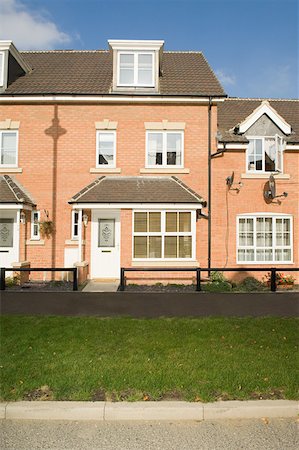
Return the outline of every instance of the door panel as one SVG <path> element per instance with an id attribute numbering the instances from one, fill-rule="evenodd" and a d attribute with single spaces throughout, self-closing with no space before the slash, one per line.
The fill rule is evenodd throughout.
<path id="1" fill-rule="evenodd" d="M 18 245 L 19 247 L 18 239 L 17 218 L 17 211 L 5 211 L 1 210 L 0 213 L 0 267 L 11 267 L 13 262 L 18 261 Z"/>

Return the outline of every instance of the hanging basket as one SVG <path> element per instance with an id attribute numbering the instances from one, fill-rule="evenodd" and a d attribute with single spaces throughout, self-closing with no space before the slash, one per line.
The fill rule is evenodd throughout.
<path id="1" fill-rule="evenodd" d="M 52 221 L 41 221 L 43 222 L 39 222 L 40 232 L 41 236 L 44 237 L 49 238 L 54 232 L 54 225 Z"/>

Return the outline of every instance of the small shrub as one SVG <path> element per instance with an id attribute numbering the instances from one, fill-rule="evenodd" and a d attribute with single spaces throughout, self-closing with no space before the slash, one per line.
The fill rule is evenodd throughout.
<path id="1" fill-rule="evenodd" d="M 263 282 L 262 284 L 260 281 L 253 277 L 246 277 L 237 287 L 248 292 L 262 290 L 263 286 Z"/>
<path id="2" fill-rule="evenodd" d="M 210 278 L 211 282 L 227 282 L 227 281 L 223 273 L 223 272 L 216 271 L 212 271 L 210 275 Z"/>
<path id="3" fill-rule="evenodd" d="M 282 273 L 276 272 L 276 281 L 277 285 L 294 285 L 295 281 L 295 278 L 291 275 L 285 275 Z M 263 279 L 264 283 L 266 284 L 270 284 L 271 282 L 271 273 L 269 272 Z"/>
<path id="4" fill-rule="evenodd" d="M 229 282 L 225 281 L 213 281 L 215 282 L 210 282 L 203 286 L 203 290 L 209 292 L 228 292 L 232 290 L 232 286 Z"/>

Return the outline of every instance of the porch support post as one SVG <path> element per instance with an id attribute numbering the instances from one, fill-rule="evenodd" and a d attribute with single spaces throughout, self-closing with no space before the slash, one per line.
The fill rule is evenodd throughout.
<path id="1" fill-rule="evenodd" d="M 21 212 L 19 208 L 17 211 L 16 217 L 16 221 L 17 237 L 17 249 L 18 261 L 20 261 L 20 230 L 21 232 L 20 225 L 20 219 L 21 215 L 20 214 Z"/>
<path id="2" fill-rule="evenodd" d="M 82 262 L 83 258 L 82 260 L 82 209 L 79 209 L 78 214 L 78 231 L 79 237 L 78 246 L 79 258 L 79 262 Z"/>

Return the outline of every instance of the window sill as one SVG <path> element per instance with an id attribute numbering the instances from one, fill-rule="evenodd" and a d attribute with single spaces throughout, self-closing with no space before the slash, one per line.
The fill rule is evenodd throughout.
<path id="1" fill-rule="evenodd" d="M 70 240 L 65 240 L 65 245 L 69 245 L 78 246 L 79 244 L 79 239 L 68 239 Z M 86 245 L 84 244 L 86 243 L 84 239 L 82 242 L 82 245 Z"/>
<path id="2" fill-rule="evenodd" d="M 188 174 L 190 173 L 190 169 L 184 168 L 143 168 L 145 169 L 140 169 L 140 173 L 150 174 L 150 173 L 169 174 Z"/>
<path id="3" fill-rule="evenodd" d="M 267 262 L 259 261 L 245 261 L 247 262 L 241 261 L 243 262 L 237 262 L 237 265 L 240 266 L 255 266 L 253 265 L 259 266 L 269 266 L 269 271 L 273 265 L 277 266 L 294 265 L 294 262 L 292 261 L 283 262 L 283 261 L 276 262 L 266 261 Z M 268 267 L 264 267 L 266 268 Z"/>
<path id="4" fill-rule="evenodd" d="M 185 261 L 186 260 L 168 261 L 164 260 L 158 261 L 151 261 L 143 260 L 141 261 L 132 261 L 132 267 L 162 267 L 160 268 L 167 267 L 173 268 L 180 267 L 199 267 L 199 263 L 195 260 L 189 261 L 191 260 Z"/>
<path id="5" fill-rule="evenodd" d="M 4 174 L 11 173 L 22 173 L 23 171 L 23 169 L 22 168 L 12 167 L 0 167 L 0 173 L 6 173 Z"/>
<path id="6" fill-rule="evenodd" d="M 31 240 L 26 240 L 26 245 L 38 246 L 42 246 L 45 245 L 45 241 L 44 240 L 34 239 L 29 239 Z"/>
<path id="7" fill-rule="evenodd" d="M 244 179 L 268 179 L 272 172 L 268 172 L 270 173 L 245 173 L 241 174 L 241 178 Z M 288 174 L 275 174 L 275 179 L 290 179 L 290 175 Z"/>
<path id="8" fill-rule="evenodd" d="M 104 168 L 92 168 L 90 169 L 90 173 L 121 173 L 121 169 L 119 168 L 108 168 L 102 167 Z"/>

